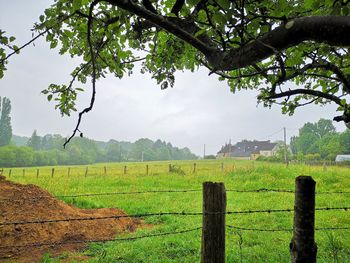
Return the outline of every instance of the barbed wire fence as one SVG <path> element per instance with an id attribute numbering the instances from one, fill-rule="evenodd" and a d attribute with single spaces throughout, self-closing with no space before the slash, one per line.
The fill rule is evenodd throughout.
<path id="1" fill-rule="evenodd" d="M 43 176 L 43 174 L 50 176 L 52 178 L 58 175 L 71 177 L 73 173 L 77 175 L 87 177 L 93 175 L 99 176 L 116 175 L 126 175 L 130 174 L 145 175 L 150 175 L 154 173 L 154 169 L 156 169 L 156 174 L 162 172 L 188 174 L 196 173 L 200 171 L 211 171 L 215 170 L 223 173 L 226 172 L 232 172 L 244 170 L 254 170 L 257 168 L 262 168 L 265 166 L 255 167 L 255 161 L 247 165 L 240 165 L 234 162 L 230 163 L 224 161 L 220 163 L 207 163 L 202 167 L 199 162 L 189 162 L 181 165 L 177 163 L 160 164 L 136 163 L 138 164 L 126 163 L 120 164 L 116 166 L 110 166 L 106 165 L 96 166 L 87 165 L 84 167 L 73 167 L 68 166 L 59 168 L 55 167 L 35 168 L 0 168 L 0 175 L 11 177 L 18 176 L 26 177 L 30 174 L 38 178 Z M 336 162 L 304 162 L 301 163 L 310 166 L 317 166 L 326 171 L 328 166 L 344 166 L 344 164 L 334 163 Z M 299 165 L 301 162 L 295 162 L 293 163 Z"/>
<path id="2" fill-rule="evenodd" d="M 121 195 L 129 195 L 146 194 L 165 193 L 163 194 L 182 193 L 195 193 L 202 192 L 202 189 L 187 189 L 165 190 L 158 189 L 154 190 L 137 191 L 121 192 L 111 192 L 89 193 L 85 193 L 62 195 L 54 195 L 55 198 L 63 199 L 70 198 L 91 197 L 95 197 Z M 237 193 L 282 193 L 295 194 L 294 190 L 285 189 L 261 188 L 256 189 L 227 189 L 226 192 Z M 9 201 L 13 202 L 20 201 L 22 202 L 26 200 L 38 200 L 43 198 L 47 198 L 47 194 L 42 196 L 37 196 L 29 198 L 24 199 L 4 198 L 0 197 L 0 201 Z M 320 191 L 315 193 L 318 195 L 342 195 L 342 194 L 346 195 L 350 194 L 350 191 Z"/>
<path id="3" fill-rule="evenodd" d="M 199 230 L 202 230 L 202 258 L 220 260 L 211 262 L 222 262 L 222 257 L 225 257 L 225 234 L 225 230 L 232 231 L 273 232 L 293 232 L 294 239 L 297 231 L 301 231 L 305 225 L 297 226 L 295 221 L 293 228 L 260 228 L 230 225 L 225 223 L 225 216 L 238 214 L 247 215 L 261 213 L 288 213 L 295 212 L 294 217 L 296 217 L 296 213 L 301 213 L 300 222 L 307 221 L 309 225 L 304 229 L 304 233 L 311 233 L 310 236 L 316 231 L 339 231 L 350 230 L 350 226 L 330 226 L 314 227 L 314 217 L 315 211 L 350 211 L 350 206 L 328 207 L 314 207 L 315 194 L 350 194 L 346 191 L 322 192 L 311 191 L 311 196 L 309 186 L 306 190 L 300 189 L 296 186 L 296 190 L 284 189 L 271 189 L 265 188 L 240 190 L 236 189 L 221 190 L 225 187 L 220 183 L 220 194 L 213 198 L 209 197 L 209 199 L 205 197 L 209 187 L 216 183 L 204 183 L 203 189 L 161 190 L 122 192 L 91 193 L 87 193 L 72 195 L 57 195 L 56 198 L 72 198 L 117 195 L 166 193 L 182 193 L 203 192 L 204 200 L 203 198 L 204 211 L 183 211 L 179 212 L 175 211 L 166 212 L 162 211 L 156 212 L 125 215 L 118 215 L 95 217 L 78 217 L 28 220 L 24 221 L 8 221 L 0 222 L 0 228 L 6 226 L 30 225 L 37 224 L 48 224 L 64 222 L 70 222 L 127 218 L 143 218 L 161 216 L 179 216 L 183 217 L 192 216 L 199 216 L 203 217 L 203 226 L 199 226 L 192 228 L 182 229 L 170 232 L 153 233 L 126 237 L 103 239 L 75 240 L 67 240 L 55 242 L 40 241 L 32 243 L 16 245 L 17 244 L 0 246 L 0 249 L 15 249 L 29 247 L 34 247 L 55 246 L 69 244 L 100 242 L 106 242 L 131 241 L 140 239 L 162 237 L 160 236 L 181 235 Z M 296 194 L 296 208 L 242 210 L 226 211 L 226 192 L 245 193 L 279 193 Z M 224 203 L 224 210 L 220 210 L 220 206 L 218 202 L 220 195 L 224 196 L 220 202 Z M 2 198 L 1 201 L 21 201 L 21 199 Z M 305 253 L 309 248 L 306 246 L 300 249 L 299 253 Z M 213 255 L 213 251 L 221 251 L 220 258 L 217 258 L 218 255 Z M 48 197 L 46 196 L 40 196 L 32 199 L 38 199 Z M 205 208 L 205 203 L 210 203 L 209 208 Z M 306 204 L 310 205 L 311 202 L 311 208 L 302 206 Z M 222 239 L 222 242 L 217 242 L 217 238 Z M 310 229 L 310 222 L 313 222 Z M 300 197 L 303 201 L 300 203 Z"/>
<path id="4" fill-rule="evenodd" d="M 288 213 L 293 212 L 293 209 L 266 209 L 264 210 L 249 210 L 239 211 L 213 212 L 164 212 L 141 214 L 119 215 L 99 217 L 64 218 L 44 220 L 20 221 L 0 222 L 0 226 L 18 225 L 41 224 L 57 223 L 62 222 L 85 221 L 110 219 L 131 218 L 142 218 L 167 215 L 178 216 L 204 216 L 242 214 L 267 213 Z M 75 244 L 99 242 L 107 242 L 130 241 L 141 239 L 174 235 L 186 234 L 198 230 L 202 230 L 201 226 L 193 228 L 185 229 L 169 232 L 154 233 L 128 237 L 118 238 L 100 239 L 78 240 L 68 240 L 56 242 L 38 242 L 20 245 L 10 245 L 0 246 L 0 249 L 12 249 L 33 247 L 54 246 L 69 244 Z M 263 228 L 254 228 L 234 226 L 226 224 L 226 228 L 230 230 L 261 232 L 292 232 L 294 228 L 277 228 L 273 229 Z M 317 231 L 327 231 L 350 230 L 350 227 L 322 227 L 314 229 Z M 314 210 L 325 211 L 339 210 L 350 211 L 350 207 L 321 207 Z"/>

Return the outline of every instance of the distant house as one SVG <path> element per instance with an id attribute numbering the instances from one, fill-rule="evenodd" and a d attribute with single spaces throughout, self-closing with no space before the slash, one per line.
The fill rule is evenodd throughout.
<path id="1" fill-rule="evenodd" d="M 221 150 L 217 153 L 217 158 L 231 158 L 236 159 L 255 160 L 260 156 L 264 156 L 269 157 L 275 155 L 278 148 L 278 143 L 272 143 L 269 141 L 259 141 L 253 140 L 255 141 L 242 140 L 244 141 L 239 142 L 234 145 L 230 143 L 222 146 Z"/>
<path id="2" fill-rule="evenodd" d="M 350 161 L 350 155 L 337 155 L 335 161 L 336 162 L 341 162 Z"/>

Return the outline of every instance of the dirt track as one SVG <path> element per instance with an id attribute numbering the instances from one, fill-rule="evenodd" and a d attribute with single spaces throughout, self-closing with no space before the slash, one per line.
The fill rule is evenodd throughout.
<path id="1" fill-rule="evenodd" d="M 12 247 L 36 243 L 78 241 L 113 238 L 119 233 L 128 231 L 132 232 L 140 225 L 140 221 L 129 218 L 121 218 L 117 219 L 107 219 L 80 221 L 45 223 L 44 224 L 10 225 L 0 226 L 0 258 L 0 262 L 34 262 L 39 260 L 43 254 L 48 252 L 53 255 L 58 255 L 65 251 L 79 250 L 84 248 L 84 243 L 49 246 L 26 246 L 18 248 Z M 7 181 L 4 177 L 0 176 L 0 223 L 18 221 L 48 220 L 53 219 L 91 217 L 102 217 L 114 215 L 127 215 L 122 211 L 114 208 L 92 209 L 79 209 L 56 199 L 46 191 L 34 185 L 23 185 Z"/>

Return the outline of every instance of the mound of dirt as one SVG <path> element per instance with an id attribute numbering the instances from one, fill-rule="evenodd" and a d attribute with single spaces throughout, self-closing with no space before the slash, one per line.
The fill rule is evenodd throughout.
<path id="1" fill-rule="evenodd" d="M 130 232 L 134 231 L 140 225 L 140 221 L 129 218 L 107 219 L 45 223 L 5 225 L 1 225 L 1 223 L 24 221 L 47 220 L 69 218 L 104 217 L 119 215 L 126 215 L 123 211 L 114 208 L 92 209 L 81 209 L 74 207 L 56 199 L 46 191 L 34 185 L 23 185 L 11 182 L 0 175 L 0 261 L 31 262 L 36 262 L 46 253 L 53 255 L 59 255 L 61 252 L 82 249 L 86 246 L 84 243 L 73 243 L 77 241 L 100 240 L 112 238 L 121 233 Z M 41 246 L 30 246 L 36 243 L 61 243 L 61 244 Z"/>

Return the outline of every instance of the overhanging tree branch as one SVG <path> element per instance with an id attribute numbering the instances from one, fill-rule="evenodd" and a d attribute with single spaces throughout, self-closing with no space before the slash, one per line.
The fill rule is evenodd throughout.
<path id="1" fill-rule="evenodd" d="M 181 18 L 167 17 L 156 14 L 144 8 L 129 0 L 107 0 L 109 4 L 119 7 L 151 22 L 156 26 L 160 27 L 164 29 L 168 32 L 173 34 L 194 47 L 200 51 L 205 55 L 209 56 L 218 49 L 211 47 L 216 44 L 214 44 L 206 37 L 202 37 L 202 39 L 194 37 L 195 33 L 197 33 L 200 29 L 195 25 L 193 21 L 189 20 L 179 19 Z"/>
<path id="2" fill-rule="evenodd" d="M 187 28 L 183 26 L 186 21 L 178 18 L 175 24 L 165 17 L 151 12 L 129 0 L 107 0 L 107 2 L 137 15 L 149 21 L 171 33 L 193 46 L 203 53 L 214 68 L 220 70 L 232 70 L 242 68 L 254 64 L 267 58 L 275 54 L 275 51 L 282 51 L 292 46 L 295 46 L 305 41 L 314 41 L 320 43 L 326 43 L 333 46 L 346 46 L 350 45 L 350 38 L 346 37 L 350 34 L 350 17 L 342 16 L 313 16 L 296 18 L 286 23 L 267 33 L 261 37 L 239 48 L 231 48 L 228 52 L 223 52 L 213 45 L 214 43 L 202 34 L 202 40 L 193 36 L 198 30 L 193 22 L 187 24 Z"/>
<path id="3" fill-rule="evenodd" d="M 78 115 L 78 120 L 75 128 L 71 136 L 67 139 L 63 145 L 64 149 L 66 146 L 79 130 L 79 128 L 81 121 L 83 115 L 88 112 L 92 110 L 95 101 L 96 91 L 96 58 L 91 38 L 91 32 L 93 24 L 93 11 L 94 7 L 102 0 L 95 0 L 95 1 L 91 3 L 89 10 L 89 14 L 87 32 L 87 40 L 89 45 L 91 61 L 92 69 L 92 95 L 90 101 L 90 105 L 82 110 Z M 81 135 L 82 137 L 82 132 Z"/>
<path id="4" fill-rule="evenodd" d="M 315 96 L 317 97 L 326 99 L 332 101 L 341 106 L 343 106 L 341 100 L 341 99 L 334 95 L 327 93 L 322 92 L 317 90 L 301 89 L 293 89 L 295 90 L 291 90 L 274 94 L 270 95 L 266 97 L 258 97 L 261 99 L 268 100 L 280 98 L 285 97 L 289 97 L 294 95 L 298 95 L 302 94 Z"/>
<path id="5" fill-rule="evenodd" d="M 221 64 L 219 64 L 217 68 L 224 70 L 232 70 L 245 67 L 257 62 L 261 61 L 275 54 L 275 50 L 282 51 L 290 47 L 295 46 L 305 41 L 314 41 L 320 43 L 326 43 L 332 46 L 350 46 L 350 38 L 346 36 L 350 35 L 350 17 L 340 16 L 311 16 L 309 17 L 305 17 L 297 18 L 286 23 L 267 33 L 263 36 L 247 44 L 240 48 L 232 49 L 225 54 Z"/>

